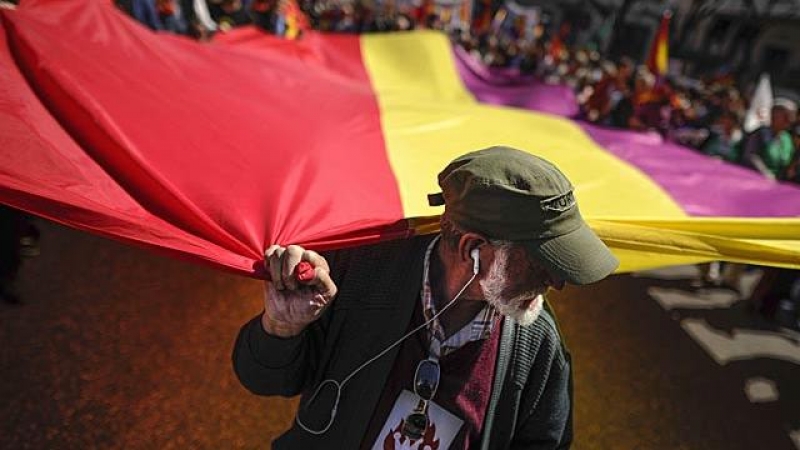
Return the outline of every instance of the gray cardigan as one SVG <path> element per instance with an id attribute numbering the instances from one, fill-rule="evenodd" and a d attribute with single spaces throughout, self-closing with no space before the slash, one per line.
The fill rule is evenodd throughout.
<path id="1" fill-rule="evenodd" d="M 260 315 L 244 325 L 238 336 L 233 353 L 234 369 L 242 384 L 253 393 L 260 395 L 302 396 L 301 403 L 303 422 L 319 430 L 328 422 L 334 401 L 331 389 L 324 389 L 311 405 L 304 406 L 321 381 L 328 379 L 341 381 L 360 365 L 396 341 L 407 331 L 421 288 L 424 253 L 432 235 L 333 252 L 327 255 L 339 293 L 332 306 L 299 336 L 283 340 L 266 334 L 260 324 Z M 504 319 L 492 392 L 484 424 L 482 449 L 568 449 L 572 440 L 572 381 L 570 360 L 548 307 L 534 324 L 522 328 L 509 319 Z M 343 389 L 336 418 L 328 431 L 319 436 L 303 431 L 297 424 L 273 442 L 274 449 L 358 449 L 398 351 L 397 347 L 354 376 Z"/>

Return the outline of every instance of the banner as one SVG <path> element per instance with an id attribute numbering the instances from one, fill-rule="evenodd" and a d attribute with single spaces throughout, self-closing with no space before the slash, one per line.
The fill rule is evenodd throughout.
<path id="1" fill-rule="evenodd" d="M 463 85 L 447 38 L 434 32 L 360 36 L 324 36 L 309 31 L 298 41 L 263 35 L 252 29 L 238 30 L 211 45 L 150 31 L 102 1 L 27 1 L 15 11 L 0 10 L 4 31 L 0 40 L 0 129 L 0 202 L 85 230 L 258 277 L 263 251 L 271 244 L 298 244 L 319 250 L 363 244 L 436 231 L 440 209 L 427 206 L 427 194 L 437 192 L 436 175 L 454 156 L 496 144 L 521 148 L 555 162 L 573 182 L 582 214 L 622 261 L 622 271 L 719 259 L 800 267 L 800 196 L 796 187 L 753 180 L 745 190 L 728 184 L 723 202 L 712 198 L 712 189 L 700 189 L 690 203 L 663 183 L 676 175 L 665 169 L 661 178 L 644 171 L 601 142 L 604 137 L 565 118 L 523 110 L 479 104 Z M 762 204 L 767 197 L 782 207 L 771 209 Z M 646 142 L 646 137 L 630 136 L 630 143 Z M 709 187 L 724 180 L 716 178 L 698 186 Z M 742 210 L 730 206 L 743 202 L 753 206 Z M 743 214 L 720 218 L 727 211 Z"/>

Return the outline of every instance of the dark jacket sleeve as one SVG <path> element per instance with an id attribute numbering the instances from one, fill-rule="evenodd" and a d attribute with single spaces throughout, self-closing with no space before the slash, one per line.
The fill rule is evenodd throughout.
<path id="1" fill-rule="evenodd" d="M 520 407 L 522 412 L 516 434 L 509 448 L 516 450 L 568 449 L 572 442 L 572 377 L 570 356 L 556 331 L 542 345 L 530 373 L 529 382 L 534 388 L 524 394 Z"/>
<path id="2" fill-rule="evenodd" d="M 270 335 L 262 327 L 260 314 L 248 322 L 241 328 L 233 350 L 232 360 L 234 370 L 242 385 L 255 394 L 266 395 L 294 396 L 299 394 L 314 380 L 324 347 L 328 329 L 335 308 L 328 308 L 319 319 L 311 324 L 300 335 L 289 338 L 282 338 Z M 337 271 L 335 266 L 342 258 L 334 259 L 335 254 L 324 254 L 332 268 L 332 275 L 337 286 L 341 281 L 341 270 Z"/>
<path id="3" fill-rule="evenodd" d="M 270 395 L 293 396 L 299 394 L 313 374 L 315 357 L 322 345 L 323 334 L 322 327 L 316 323 L 311 325 L 299 335 L 291 338 L 282 338 L 269 335 L 263 329 L 259 315 L 241 327 L 233 352 L 233 364 L 234 370 L 242 385 L 255 394 L 260 395 Z"/>
<path id="4" fill-rule="evenodd" d="M 572 382 L 570 365 L 568 361 L 564 359 L 563 364 L 555 361 L 538 406 L 531 416 L 522 425 L 511 449 L 569 449 L 572 442 Z"/>

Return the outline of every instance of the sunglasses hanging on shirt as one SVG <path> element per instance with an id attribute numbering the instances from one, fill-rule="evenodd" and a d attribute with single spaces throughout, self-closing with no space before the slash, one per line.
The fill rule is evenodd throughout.
<path id="1" fill-rule="evenodd" d="M 416 408 L 405 418 L 401 432 L 403 436 L 411 440 L 418 440 L 423 436 L 427 429 L 429 424 L 428 409 L 428 404 L 434 397 L 439 384 L 441 374 L 438 360 L 430 358 L 420 361 L 415 372 L 413 387 L 415 393 L 420 399 Z"/>
<path id="2" fill-rule="evenodd" d="M 321 382 L 305 404 L 300 405 L 295 416 L 295 421 L 300 428 L 313 435 L 323 435 L 330 429 L 335 420 L 344 386 L 359 372 L 386 354 L 392 349 L 420 330 L 427 327 L 437 318 L 455 303 L 455 302 L 475 279 L 478 273 L 478 262 L 475 261 L 472 276 L 442 309 L 420 326 L 416 327 L 373 357 L 362 364 L 354 370 L 340 382 L 332 379 L 327 379 Z M 417 395 L 424 399 L 423 394 L 427 395 L 428 399 L 423 402 L 421 415 L 425 422 L 425 427 L 422 431 L 422 435 L 427 427 L 427 404 L 434 395 L 439 383 L 440 372 L 438 360 L 428 359 L 419 362 L 415 377 L 414 390 Z M 312 405 L 326 386 L 333 388 L 333 404 L 330 409 L 328 420 L 319 428 L 311 428 L 302 421 L 301 414 Z M 421 423 L 420 416 L 411 417 L 420 409 L 419 406 L 408 416 L 417 423 Z M 477 260 L 477 253 L 474 249 L 472 254 L 473 260 Z M 413 432 L 417 427 L 408 431 Z"/>

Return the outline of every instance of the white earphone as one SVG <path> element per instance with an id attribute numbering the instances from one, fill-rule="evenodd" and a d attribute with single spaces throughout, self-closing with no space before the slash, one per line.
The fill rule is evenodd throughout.
<path id="1" fill-rule="evenodd" d="M 479 250 L 476 246 L 470 253 L 471 257 L 473 261 L 473 274 L 478 274 L 480 266 L 479 251 Z"/>

